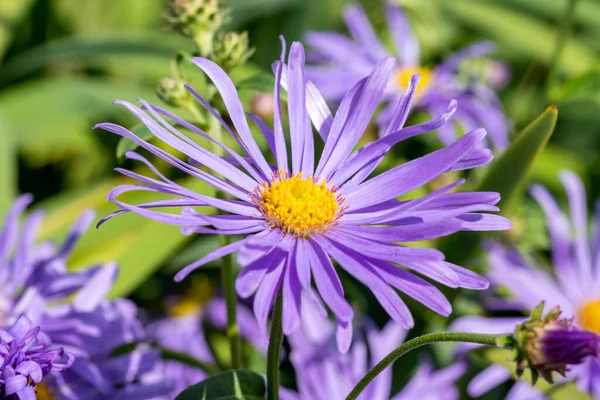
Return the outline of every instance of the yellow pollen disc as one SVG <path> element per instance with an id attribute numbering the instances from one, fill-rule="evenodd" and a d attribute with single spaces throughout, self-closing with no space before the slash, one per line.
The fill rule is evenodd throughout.
<path id="1" fill-rule="evenodd" d="M 410 79 L 414 74 L 419 74 L 421 77 L 419 83 L 417 87 L 416 94 L 421 94 L 428 88 L 431 83 L 433 75 L 431 68 L 425 67 L 415 66 L 417 67 L 406 67 L 398 69 L 395 76 L 395 82 L 397 86 L 404 90 L 408 87 Z"/>
<path id="2" fill-rule="evenodd" d="M 172 317 L 181 317 L 190 315 L 196 313 L 200 312 L 200 304 L 194 299 L 184 297 L 178 302 L 172 306 L 168 310 L 168 315 Z"/>
<path id="3" fill-rule="evenodd" d="M 600 299 L 586 304 L 579 310 L 578 315 L 578 322 L 581 328 L 587 331 L 593 332 L 600 335 Z"/>
<path id="4" fill-rule="evenodd" d="M 275 179 L 269 184 L 265 183 L 260 190 L 259 207 L 271 225 L 278 227 L 286 232 L 297 236 L 306 237 L 313 233 L 321 233 L 327 230 L 336 220 L 340 206 L 336 198 L 336 194 L 329 189 L 325 181 L 319 184 L 315 183 L 312 178 L 302 179 L 302 172 L 295 176 L 290 178 Z"/>
<path id="5" fill-rule="evenodd" d="M 35 386 L 36 395 L 36 399 L 39 400 L 54 400 L 55 398 L 49 388 L 42 382 Z"/>

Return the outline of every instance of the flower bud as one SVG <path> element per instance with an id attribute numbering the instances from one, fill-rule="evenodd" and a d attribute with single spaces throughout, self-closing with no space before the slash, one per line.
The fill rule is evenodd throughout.
<path id="1" fill-rule="evenodd" d="M 236 32 L 227 32 L 229 33 L 219 35 L 214 44 L 213 60 L 221 66 L 225 71 L 229 71 L 234 68 L 247 62 L 250 56 L 254 53 L 254 49 L 249 47 L 249 41 L 247 32 L 240 33 Z"/>
<path id="2" fill-rule="evenodd" d="M 520 376 L 527 367 L 531 370 L 534 383 L 539 375 L 553 384 L 552 372 L 557 372 L 564 376 L 569 366 L 582 363 L 589 356 L 598 357 L 600 353 L 600 336 L 592 332 L 582 330 L 575 326 L 572 319 L 559 319 L 561 312 L 558 307 L 551 310 L 546 316 L 542 316 L 545 303 L 541 303 L 533 312 L 530 319 L 517 326 L 514 335 L 511 339 L 512 343 L 503 343 L 515 349 L 515 359 L 517 363 L 517 376 Z"/>
<path id="3" fill-rule="evenodd" d="M 177 78 L 167 76 L 160 80 L 157 86 L 157 95 L 165 104 L 176 107 L 183 107 L 189 103 L 190 99 L 190 95 L 184 85 L 184 82 Z"/>
<path id="4" fill-rule="evenodd" d="M 186 37 L 195 38 L 199 36 L 204 32 L 214 33 L 225 23 L 225 13 L 222 8 L 219 0 L 170 0 L 166 12 L 166 19 L 175 29 Z"/>

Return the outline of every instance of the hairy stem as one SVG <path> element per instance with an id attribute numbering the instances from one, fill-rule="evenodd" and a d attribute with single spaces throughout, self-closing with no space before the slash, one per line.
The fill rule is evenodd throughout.
<path id="1" fill-rule="evenodd" d="M 346 400 L 356 400 L 360 394 L 368 385 L 372 381 L 384 370 L 392 364 L 396 360 L 405 354 L 417 348 L 427 344 L 439 342 L 460 342 L 481 344 L 492 346 L 496 346 L 496 341 L 501 335 L 495 335 L 458 332 L 442 332 L 436 333 L 428 334 L 414 338 L 402 344 L 390 353 L 369 371 L 358 383 L 346 398 Z"/>

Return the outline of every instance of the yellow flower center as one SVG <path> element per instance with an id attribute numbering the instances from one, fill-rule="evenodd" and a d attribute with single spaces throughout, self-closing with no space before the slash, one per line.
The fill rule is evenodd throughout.
<path id="1" fill-rule="evenodd" d="M 54 396 L 48 387 L 42 382 L 35 386 L 36 396 L 37 400 L 54 400 L 55 398 Z"/>
<path id="2" fill-rule="evenodd" d="M 416 94 L 421 96 L 427 89 L 432 82 L 433 72 L 431 68 L 427 67 L 416 66 L 414 67 L 405 67 L 398 69 L 394 77 L 396 85 L 403 90 L 409 87 L 410 78 L 415 74 L 419 74 L 421 78 L 417 87 Z"/>
<path id="3" fill-rule="evenodd" d="M 275 174 L 270 184 L 266 182 L 255 193 L 256 202 L 267 220 L 272 226 L 277 227 L 288 233 L 302 237 L 306 237 L 313 233 L 322 233 L 332 226 L 343 210 L 341 206 L 343 199 L 336 195 L 335 190 L 328 188 L 325 180 L 320 183 L 311 178 L 303 179 L 302 173 L 290 178 L 280 172 Z"/>
<path id="4" fill-rule="evenodd" d="M 578 322 L 581 328 L 588 331 L 600 334 L 600 299 L 586 304 L 579 310 L 578 315 Z"/>

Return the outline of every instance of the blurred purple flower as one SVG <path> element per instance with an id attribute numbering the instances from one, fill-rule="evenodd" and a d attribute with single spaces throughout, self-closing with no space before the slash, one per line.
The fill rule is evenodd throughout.
<path id="1" fill-rule="evenodd" d="M 28 400 L 37 398 L 35 388 L 49 372 L 61 373 L 68 369 L 73 363 L 73 356 L 60 347 L 52 346 L 49 338 L 25 316 L 21 316 L 9 330 L 0 329 L 0 398 L 10 400 Z"/>
<path id="2" fill-rule="evenodd" d="M 62 347 L 76 358 L 71 369 L 61 374 L 52 374 L 44 380 L 44 387 L 52 396 L 63 399 L 116 399 L 126 393 L 129 400 L 148 399 L 167 391 L 168 387 L 164 384 L 144 383 L 144 372 L 153 368 L 158 356 L 156 352 L 141 347 L 131 353 L 116 357 L 111 356 L 116 348 L 144 339 L 144 331 L 136 317 L 137 307 L 128 300 L 121 299 L 109 301 L 104 299 L 112 286 L 118 270 L 114 263 L 89 267 L 74 273 L 67 271 L 66 263 L 72 249 L 94 217 L 94 213 L 90 211 L 84 213 L 73 226 L 63 244 L 59 246 L 51 242 L 36 243 L 36 236 L 44 214 L 40 211 L 32 211 L 20 228 L 19 218 L 33 199 L 30 195 L 23 195 L 16 200 L 6 217 L 0 236 L 0 327 L 9 326 L 24 315 L 41 328 L 54 345 Z"/>
<path id="3" fill-rule="evenodd" d="M 237 251 L 237 261 L 243 268 L 236 281 L 236 292 L 245 299 L 256 293 L 253 305 L 261 332 L 266 332 L 268 314 L 281 287 L 283 292 L 283 330 L 286 335 L 294 332 L 300 324 L 301 292 L 325 312 L 319 294 L 336 316 L 340 351 L 346 352 L 351 342 L 353 310 L 345 298 L 342 286 L 331 260 L 335 260 L 347 271 L 371 290 L 391 317 L 406 329 L 413 325 L 412 314 L 394 289 L 398 289 L 442 315 L 451 314 L 451 305 L 442 293 L 430 283 L 393 264 L 397 263 L 450 287 L 485 289 L 489 283 L 471 271 L 444 261 L 444 255 L 438 250 L 400 246 L 395 243 L 432 239 L 462 230 L 501 230 L 510 228 L 509 220 L 481 211 L 497 211 L 498 193 L 447 193 L 465 181 L 459 180 L 417 199 L 400 201 L 396 198 L 422 186 L 448 171 L 477 167 L 492 160 L 491 151 L 478 147 L 486 132 L 477 128 L 447 147 L 367 179 L 391 147 L 400 141 L 443 125 L 453 114 L 456 104 L 451 102 L 446 113 L 423 124 L 403 128 L 414 91 L 414 82 L 400 101 L 388 135 L 353 151 L 373 115 L 395 66 L 393 58 L 383 59 L 370 75 L 362 80 L 348 93 L 334 118 L 314 85 L 305 79 L 303 46 L 295 42 L 291 48 L 288 67 L 281 60 L 276 65 L 274 132 L 255 115 L 250 115 L 269 144 L 277 166 L 270 166 L 253 138 L 234 85 L 222 69 L 208 59 L 196 58 L 191 60 L 209 76 L 221 95 L 237 134 L 195 90 L 188 89 L 232 136 L 244 151 L 244 157 L 198 128 L 167 111 L 142 100 L 143 109 L 124 101 L 117 100 L 144 123 L 157 138 L 191 158 L 188 162 L 182 161 L 120 126 L 106 122 L 97 126 L 132 140 L 146 151 L 236 199 L 223 199 L 192 192 L 162 175 L 145 157 L 129 151 L 127 157 L 142 162 L 156 174 L 158 180 L 119 168 L 119 172 L 142 183 L 117 186 L 107 197 L 121 208 L 102 220 L 130 211 L 163 223 L 181 226 L 183 233 L 242 235 L 247 236 L 214 251 L 179 271 L 175 279 L 179 281 L 201 265 Z M 177 198 L 136 205 L 127 204 L 117 199 L 120 194 L 139 190 L 173 195 Z M 279 99 L 281 86 L 287 88 L 290 126 L 291 163 L 289 167 Z M 177 130 L 167 119 L 215 143 L 230 156 L 216 156 Z M 314 138 L 310 125 L 311 120 L 325 145 L 320 158 L 315 161 Z M 190 207 L 214 207 L 229 214 L 223 215 L 202 215 Z M 152 210 L 157 207 L 184 207 L 181 215 Z M 212 169 L 214 175 L 199 169 L 198 165 Z M 319 293 L 311 287 L 311 273 Z"/>
<path id="4" fill-rule="evenodd" d="M 574 318 L 575 325 L 584 330 L 600 334 L 600 201 L 596 207 L 597 213 L 592 220 L 592 238 L 588 238 L 588 222 L 585 189 L 579 177 L 571 171 L 564 171 L 559 175 L 567 193 L 570 208 L 571 220 L 565 215 L 549 192 L 543 186 L 533 185 L 529 191 L 545 212 L 552 247 L 551 251 L 553 270 L 549 271 L 545 266 L 521 255 L 497 243 L 490 243 L 489 250 L 490 271 L 487 275 L 492 284 L 510 292 L 510 299 L 497 302 L 504 308 L 530 313 L 543 300 L 548 307 L 559 307 L 565 316 Z M 489 333 L 509 333 L 526 318 L 492 317 L 461 317 L 452 326 L 453 330 Z M 600 360 L 589 356 L 583 364 L 572 367 L 566 378 L 577 380 L 579 389 L 590 394 L 600 399 Z M 481 395 L 497 385 L 510 379 L 511 375 L 509 370 L 499 366 L 493 365 L 476 377 L 468 388 L 473 396 Z M 519 381 L 519 391 L 528 384 Z M 571 347 L 572 353 L 576 352 L 576 347 Z"/>
<path id="5" fill-rule="evenodd" d="M 214 299 L 204 306 L 199 305 L 194 308 L 190 308 L 187 313 L 168 317 L 158 321 L 149 326 L 147 330 L 149 337 L 154 340 L 163 348 L 188 354 L 198 360 L 211 364 L 217 364 L 205 337 L 204 330 L 205 322 L 219 329 L 226 329 L 226 305 L 224 299 Z M 169 361 L 165 360 L 160 371 L 162 378 L 173 388 L 168 398 L 174 398 L 186 388 L 203 380 L 209 376 L 206 372 L 196 367 L 187 366 L 177 361 Z M 237 323 L 241 336 L 266 354 L 268 337 L 260 335 L 257 323 L 252 314 L 246 307 L 238 304 L 237 313 Z"/>
<path id="6" fill-rule="evenodd" d="M 509 124 L 497 95 L 484 81 L 489 79 L 477 79 L 461 73 L 460 69 L 466 61 L 482 57 L 494 50 L 494 45 L 489 42 L 480 42 L 463 49 L 449 57 L 436 67 L 428 67 L 421 64 L 418 40 L 413 33 L 401 6 L 388 4 L 386 8 L 387 21 L 397 52 L 393 74 L 385 91 L 384 97 L 388 104 L 378 118 L 382 134 L 393 119 L 397 102 L 409 85 L 411 75 L 420 74 L 422 79 L 417 92 L 415 107 L 435 115 L 443 111 L 451 99 L 457 99 L 459 104 L 455 119 L 465 133 L 479 127 L 486 128 L 494 149 L 501 150 L 507 147 Z M 351 38 L 335 32 L 311 32 L 306 35 L 306 41 L 312 48 L 310 58 L 314 65 L 307 68 L 307 76 L 323 94 L 327 100 L 339 102 L 354 85 L 369 74 L 379 61 L 390 55 L 378 38 L 363 9 L 358 5 L 346 6 L 343 16 Z M 438 128 L 438 134 L 443 143 L 450 144 L 457 138 L 458 132 L 453 124 L 447 124 Z M 507 71 L 496 66 L 492 72 L 491 81 L 501 84 Z"/>
<path id="7" fill-rule="evenodd" d="M 288 338 L 292 349 L 290 358 L 296 374 L 297 392 L 282 387 L 281 394 L 282 400 L 341 400 L 345 398 L 364 375 L 381 360 L 404 341 L 407 331 L 391 320 L 381 331 L 369 319 L 363 319 L 359 329 L 360 334 L 353 342 L 350 350 L 346 355 L 338 352 L 332 339 L 333 329 L 330 322 L 312 306 L 303 315 L 303 329 L 296 332 Z M 390 392 L 393 378 L 392 368 L 388 368 L 378 375 L 363 392 L 359 398 L 366 400 L 410 400 L 414 399 L 429 400 L 457 400 L 460 394 L 454 384 L 465 371 L 465 364 L 458 363 L 441 370 L 435 370 L 427 360 L 420 363 L 414 375 L 400 392 L 392 396 Z"/>

